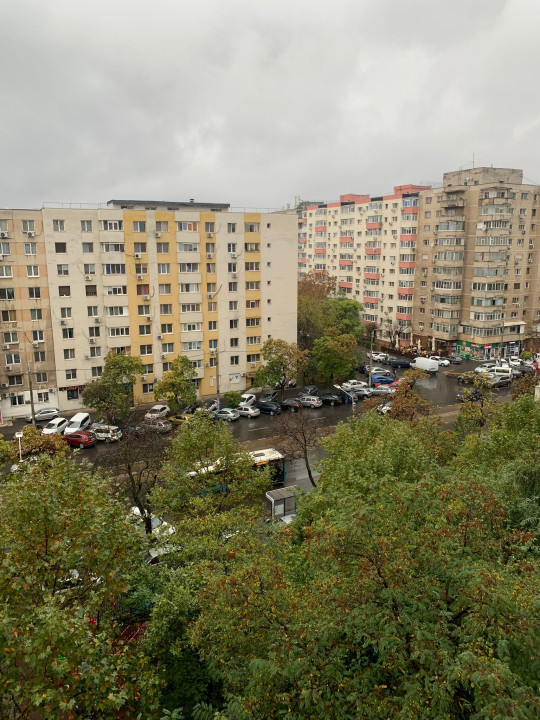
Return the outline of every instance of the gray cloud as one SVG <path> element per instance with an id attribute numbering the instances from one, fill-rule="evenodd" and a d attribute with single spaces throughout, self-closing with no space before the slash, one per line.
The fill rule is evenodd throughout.
<path id="1" fill-rule="evenodd" d="M 394 184 L 440 180 L 443 172 L 469 163 L 474 151 L 477 164 L 523 167 L 527 177 L 540 179 L 540 101 L 534 87 L 540 52 L 537 42 L 540 8 L 535 0 L 457 0 L 446 4 L 426 0 L 357 2 L 209 0 L 196 2 L 124 0 L 8 0 L 4 5 L 4 31 L 2 43 L 0 139 L 1 147 L 0 206 L 35 207 L 46 201 L 100 202 L 115 197 L 228 201 L 235 206 L 280 207 L 298 194 L 305 198 L 335 199 L 343 192 L 388 192 Z"/>

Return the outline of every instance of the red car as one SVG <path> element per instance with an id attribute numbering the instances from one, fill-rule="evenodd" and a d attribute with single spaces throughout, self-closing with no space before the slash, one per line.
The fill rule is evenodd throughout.
<path id="1" fill-rule="evenodd" d="M 77 447 L 81 449 L 94 446 L 97 442 L 97 437 L 93 432 L 87 431 L 79 431 L 63 437 L 65 438 L 63 439 L 70 445 Z"/>

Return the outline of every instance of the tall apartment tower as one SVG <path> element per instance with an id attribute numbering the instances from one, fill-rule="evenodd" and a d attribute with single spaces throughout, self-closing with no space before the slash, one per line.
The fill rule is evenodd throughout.
<path id="1" fill-rule="evenodd" d="M 413 319 L 413 343 L 435 352 L 455 352 L 465 356 L 485 359 L 515 355 L 534 344 L 539 339 L 540 319 L 540 281 L 538 212 L 540 196 L 540 186 L 523 184 L 522 170 L 485 167 L 445 173 L 442 188 L 422 191 L 419 195 L 418 247 Z"/>
<path id="2" fill-rule="evenodd" d="M 278 337 L 290 342 L 296 340 L 296 253 L 297 217 L 296 212 L 254 213 L 230 212 L 227 204 L 114 200 L 99 208 L 46 207 L 41 210 L 0 210 L 0 301 L 4 360 L 0 364 L 1 406 L 3 418 L 28 414 L 31 382 L 37 407 L 48 403 L 68 412 L 81 408 L 83 388 L 101 375 L 104 359 L 109 351 L 140 356 L 145 368 L 134 388 L 134 402 L 153 402 L 154 385 L 171 367 L 172 360 L 179 355 L 187 355 L 196 370 L 200 395 L 216 393 L 218 371 L 220 391 L 244 390 L 261 362 L 261 346 L 268 337 Z"/>

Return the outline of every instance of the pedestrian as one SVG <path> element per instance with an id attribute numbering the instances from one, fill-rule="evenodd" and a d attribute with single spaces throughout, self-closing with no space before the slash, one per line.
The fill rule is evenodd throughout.
<path id="1" fill-rule="evenodd" d="M 396 374 L 396 369 L 394 366 L 392 369 L 392 376 L 395 380 L 396 379 L 397 373 Z"/>

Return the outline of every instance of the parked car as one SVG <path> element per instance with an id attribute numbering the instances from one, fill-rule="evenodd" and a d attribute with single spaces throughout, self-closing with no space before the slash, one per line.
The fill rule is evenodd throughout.
<path id="1" fill-rule="evenodd" d="M 91 419 L 89 414 L 84 412 L 80 412 L 75 414 L 69 421 L 64 430 L 64 435 L 66 436 L 83 430 L 87 430 L 91 424 Z"/>
<path id="2" fill-rule="evenodd" d="M 193 414 L 182 412 L 184 413 L 179 413 L 172 415 L 168 416 L 168 421 L 176 425 L 181 425 L 191 421 L 193 418 Z"/>
<path id="3" fill-rule="evenodd" d="M 176 532 L 174 527 L 161 518 L 152 514 L 151 513 L 150 518 L 152 530 L 152 538 L 158 538 L 172 535 Z M 138 507 L 134 506 L 131 510 L 130 516 L 127 518 L 142 529 L 145 525 L 144 519 L 142 516 Z"/>
<path id="4" fill-rule="evenodd" d="M 317 386 L 313 385 L 308 385 L 298 391 L 299 396 L 305 395 L 316 396 L 320 393 Z"/>
<path id="5" fill-rule="evenodd" d="M 361 401 L 367 397 L 371 397 L 373 393 L 373 388 L 356 388 L 348 393 L 356 399 L 356 400 Z"/>
<path id="6" fill-rule="evenodd" d="M 450 361 L 446 358 L 437 355 L 434 355 L 430 356 L 431 361 L 432 360 L 436 360 L 439 364 L 439 366 L 448 366 L 450 365 Z"/>
<path id="7" fill-rule="evenodd" d="M 457 377 L 457 382 L 461 384 L 472 384 L 474 381 L 476 376 L 474 371 L 470 371 L 462 374 Z"/>
<path id="8" fill-rule="evenodd" d="M 490 372 L 487 377 L 491 387 L 496 388 L 505 387 L 510 386 L 512 382 L 512 378 L 508 376 L 502 376 L 492 375 Z"/>
<path id="9" fill-rule="evenodd" d="M 240 418 L 240 414 L 237 409 L 229 408 L 224 408 L 215 411 L 214 415 L 217 419 L 229 422 L 235 421 Z"/>
<path id="10" fill-rule="evenodd" d="M 344 400 L 340 394 L 330 393 L 324 393 L 319 396 L 323 404 L 327 404 L 332 406 L 342 404 Z"/>
<path id="11" fill-rule="evenodd" d="M 35 412 L 35 422 L 49 421 L 61 415 L 58 409 L 53 407 L 47 408 L 41 408 Z M 26 422 L 32 422 L 32 415 L 28 414 L 25 418 Z"/>
<path id="12" fill-rule="evenodd" d="M 495 366 L 496 368 L 497 363 L 493 362 L 489 362 L 491 363 L 486 363 L 475 368 L 474 371 L 477 374 L 490 372 Z"/>
<path id="13" fill-rule="evenodd" d="M 241 395 L 241 399 L 240 404 L 242 406 L 252 406 L 257 400 L 256 395 L 252 393 L 245 393 Z"/>
<path id="14" fill-rule="evenodd" d="M 260 415 L 260 411 L 257 407 L 250 405 L 246 405 L 240 404 L 237 409 L 240 416 L 245 417 L 252 418 L 256 417 Z"/>
<path id="15" fill-rule="evenodd" d="M 68 445 L 75 446 L 81 449 L 94 446 L 97 442 L 97 438 L 94 432 L 84 430 L 79 431 L 75 431 L 67 435 L 64 435 L 64 439 Z"/>
<path id="16" fill-rule="evenodd" d="M 462 357 L 458 355 L 450 355 L 446 357 L 451 364 L 459 364 L 463 362 L 463 357 Z"/>
<path id="17" fill-rule="evenodd" d="M 274 387 L 278 389 L 282 387 L 283 386 L 287 388 L 295 388 L 296 386 L 296 380 L 293 379 L 289 380 L 286 384 L 284 381 L 284 377 L 282 377 L 280 381 L 276 382 Z"/>
<path id="18" fill-rule="evenodd" d="M 392 407 L 392 401 L 387 401 L 377 407 L 377 412 L 380 414 L 385 415 L 389 413 L 391 411 Z"/>
<path id="19" fill-rule="evenodd" d="M 59 434 L 63 434 L 63 432 L 68 423 L 68 419 L 61 417 L 56 417 L 44 426 L 41 434 L 44 435 Z"/>
<path id="20" fill-rule="evenodd" d="M 320 397 L 312 395 L 303 395 L 299 397 L 300 406 L 305 407 L 318 408 L 322 407 L 323 403 Z"/>
<path id="21" fill-rule="evenodd" d="M 145 423 L 149 430 L 162 434 L 169 433 L 172 429 L 172 424 L 168 419 L 158 418 L 154 420 L 146 420 Z"/>
<path id="22" fill-rule="evenodd" d="M 370 389 L 371 395 L 375 396 L 384 395 L 392 395 L 396 393 L 396 389 L 388 386 L 389 385 L 378 385 L 378 386 Z"/>
<path id="23" fill-rule="evenodd" d="M 359 388 L 363 388 L 367 387 L 367 383 L 365 382 L 354 379 L 343 382 L 341 387 L 346 391 L 350 391 Z"/>
<path id="24" fill-rule="evenodd" d="M 372 375 L 377 374 L 391 376 L 392 373 L 386 368 L 378 366 L 373 366 L 372 369 Z"/>
<path id="25" fill-rule="evenodd" d="M 378 374 L 380 375 L 373 375 L 372 378 L 372 386 L 376 386 L 380 384 L 392 384 L 394 381 L 392 377 L 386 375 L 382 375 Z"/>
<path id="26" fill-rule="evenodd" d="M 388 356 L 388 354 L 383 352 L 375 352 L 371 353 L 371 359 L 378 362 L 385 362 Z"/>
<path id="27" fill-rule="evenodd" d="M 400 357 L 392 357 L 388 359 L 387 363 L 391 366 L 395 368 L 410 368 L 410 360 L 406 358 Z"/>
<path id="28" fill-rule="evenodd" d="M 124 434 L 131 435 L 137 438 L 143 435 L 148 432 L 149 426 L 147 425 L 138 425 L 133 423 L 124 427 Z"/>
<path id="29" fill-rule="evenodd" d="M 217 404 L 217 399 L 207 399 L 202 402 L 197 409 L 197 411 L 206 412 L 212 412 L 218 409 Z M 222 405 L 220 402 L 220 408 Z"/>
<path id="30" fill-rule="evenodd" d="M 96 435 L 98 441 L 104 441 L 107 443 L 118 441 L 122 438 L 122 432 L 119 427 L 112 425 L 97 423 L 93 423 L 89 429 Z"/>
<path id="31" fill-rule="evenodd" d="M 265 390 L 261 395 L 259 399 L 259 402 L 276 402 L 278 399 L 278 392 L 274 390 Z"/>
<path id="32" fill-rule="evenodd" d="M 272 415 L 281 414 L 282 411 L 280 407 L 276 402 L 270 401 L 262 401 L 260 400 L 254 405 L 259 409 L 261 413 L 266 414 Z"/>
<path id="33" fill-rule="evenodd" d="M 280 404 L 281 409 L 284 411 L 297 412 L 301 406 L 299 400 L 296 398 L 290 398 L 288 399 L 284 399 Z"/>
<path id="34" fill-rule="evenodd" d="M 170 409 L 167 405 L 163 404 L 154 405 L 145 415 L 144 418 L 146 420 L 152 420 L 160 418 L 164 418 L 170 414 Z"/>

